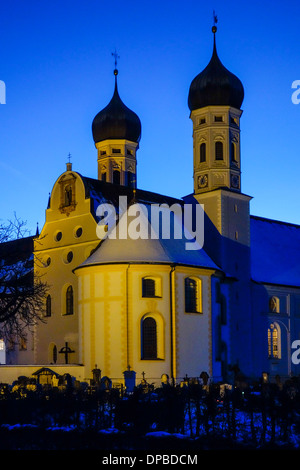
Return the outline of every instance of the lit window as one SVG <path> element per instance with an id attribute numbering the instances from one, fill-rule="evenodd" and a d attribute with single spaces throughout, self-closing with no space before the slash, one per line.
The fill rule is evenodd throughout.
<path id="1" fill-rule="evenodd" d="M 280 309 L 280 302 L 278 297 L 274 296 L 271 296 L 269 300 L 269 308 L 270 312 L 279 313 Z"/>
<path id="2" fill-rule="evenodd" d="M 142 322 L 142 359 L 157 359 L 157 328 L 156 321 L 151 317 L 146 317 Z"/>
<path id="3" fill-rule="evenodd" d="M 201 282 L 199 279 L 195 279 L 189 277 L 185 279 L 185 312 L 190 313 L 201 313 Z"/>
<path id="4" fill-rule="evenodd" d="M 27 350 L 27 343 L 26 338 L 22 337 L 20 337 L 19 340 L 19 350 Z"/>
<path id="5" fill-rule="evenodd" d="M 280 331 L 278 326 L 274 323 L 273 322 L 268 330 L 268 354 L 269 358 L 273 358 L 277 359 L 280 358 Z"/>

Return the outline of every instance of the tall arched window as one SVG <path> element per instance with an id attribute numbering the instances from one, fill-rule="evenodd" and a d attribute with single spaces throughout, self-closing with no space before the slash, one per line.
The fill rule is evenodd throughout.
<path id="1" fill-rule="evenodd" d="M 129 171 L 128 170 L 126 174 L 127 178 L 127 186 L 131 188 L 134 188 L 135 186 L 135 176 L 133 172 Z"/>
<path id="2" fill-rule="evenodd" d="M 142 359 L 157 359 L 157 325 L 155 320 L 151 317 L 146 317 L 142 322 Z"/>
<path id="3" fill-rule="evenodd" d="M 48 355 L 49 363 L 52 364 L 56 364 L 57 360 L 57 353 L 58 355 L 57 347 L 55 343 L 50 343 L 48 349 Z"/>
<path id="4" fill-rule="evenodd" d="M 200 148 L 200 163 L 202 163 L 206 161 L 206 143 L 201 143 Z"/>
<path id="5" fill-rule="evenodd" d="M 120 185 L 120 171 L 118 170 L 114 170 L 113 173 L 113 183 L 116 184 Z"/>
<path id="6" fill-rule="evenodd" d="M 276 323 L 272 323 L 268 329 L 268 354 L 269 358 L 273 358 L 277 359 L 281 357 L 280 350 L 280 332 L 279 328 Z"/>
<path id="7" fill-rule="evenodd" d="M 237 162 L 236 157 L 236 150 L 235 143 L 233 142 L 231 142 L 231 152 L 230 150 L 231 158 L 231 162 L 237 163 L 235 162 Z"/>
<path id="8" fill-rule="evenodd" d="M 201 281 L 197 279 L 195 279 L 188 277 L 189 278 L 185 278 L 185 312 L 192 313 L 201 313 Z"/>
<path id="9" fill-rule="evenodd" d="M 48 295 L 46 299 L 46 310 L 45 315 L 46 317 L 50 317 L 51 315 L 51 295 Z"/>
<path id="10" fill-rule="evenodd" d="M 66 291 L 66 315 L 72 315 L 73 313 L 73 287 L 69 285 Z"/>
<path id="11" fill-rule="evenodd" d="M 57 361 L 57 346 L 55 345 L 53 346 L 52 355 L 53 363 L 55 364 Z"/>
<path id="12" fill-rule="evenodd" d="M 218 160 L 223 160 L 223 143 L 221 141 L 217 141 L 216 143 L 215 141 L 215 159 Z"/>

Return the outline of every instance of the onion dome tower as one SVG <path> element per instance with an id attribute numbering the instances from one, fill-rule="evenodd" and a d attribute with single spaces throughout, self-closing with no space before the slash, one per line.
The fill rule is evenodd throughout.
<path id="1" fill-rule="evenodd" d="M 241 107 L 244 97 L 244 89 L 240 80 L 223 65 L 218 55 L 216 45 L 216 36 L 217 28 L 214 24 L 212 29 L 213 35 L 213 51 L 211 59 L 206 68 L 193 79 L 190 86 L 188 98 L 188 105 L 191 112 L 190 116 L 193 122 L 194 160 L 194 190 L 195 194 L 223 187 L 236 191 L 241 191 L 240 176 L 240 125 Z"/>
<path id="2" fill-rule="evenodd" d="M 220 375 L 224 376 L 228 370 L 228 364 L 238 364 L 242 371 L 250 371 L 252 357 L 247 353 L 252 346 L 251 305 L 251 293 L 250 196 L 245 194 L 241 190 L 240 120 L 242 113 L 241 108 L 244 96 L 244 89 L 240 80 L 224 66 L 218 56 L 216 44 L 216 24 L 213 28 L 213 50 L 211 59 L 205 69 L 192 80 L 190 87 L 188 101 L 193 128 L 194 188 L 193 198 L 204 207 L 204 249 L 214 261 L 234 282 L 220 279 L 220 292 L 225 289 L 228 300 L 226 307 L 218 297 L 219 305 L 215 311 L 215 373 L 219 367 Z M 235 341 L 230 340 L 234 337 Z"/>
<path id="3" fill-rule="evenodd" d="M 118 71 L 116 67 L 114 71 L 115 81 L 115 86 L 113 95 L 108 105 L 95 116 L 92 123 L 92 132 L 95 145 L 98 151 L 98 179 L 116 184 L 125 185 L 134 188 L 136 187 L 136 152 L 138 148 L 141 135 L 141 123 L 139 117 L 123 103 L 119 95 L 117 81 Z"/>

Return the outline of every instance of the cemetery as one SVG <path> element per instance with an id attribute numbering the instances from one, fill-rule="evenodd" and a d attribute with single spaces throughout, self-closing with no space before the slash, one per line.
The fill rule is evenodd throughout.
<path id="1" fill-rule="evenodd" d="M 137 384 L 135 371 L 129 370 L 124 372 L 124 382 L 116 383 L 106 376 L 101 377 L 101 370 L 95 366 L 92 379 L 88 382 L 80 382 L 68 373 L 61 375 L 47 367 L 40 368 L 30 377 L 21 376 L 11 384 L 1 383 L 0 388 L 0 450 L 72 450 L 79 449 L 102 450 L 155 450 L 198 451 L 202 449 L 298 449 L 300 442 L 300 381 L 298 376 L 284 381 L 278 376 L 271 383 L 267 373 L 256 383 L 250 383 L 236 370 L 232 384 L 211 382 L 205 370 L 196 378 L 184 377 L 178 384 L 171 383 L 167 375 L 162 376 L 160 387 L 148 382 L 144 373 L 141 381 Z"/>

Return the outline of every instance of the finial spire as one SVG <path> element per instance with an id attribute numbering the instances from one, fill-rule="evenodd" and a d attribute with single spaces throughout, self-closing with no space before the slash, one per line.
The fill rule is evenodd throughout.
<path id="1" fill-rule="evenodd" d="M 71 171 L 72 169 L 72 163 L 70 162 L 71 156 L 70 152 L 68 155 L 68 160 L 69 160 L 66 165 L 67 169 L 67 171 Z"/>
<path id="2" fill-rule="evenodd" d="M 216 25 L 218 21 L 217 15 L 216 14 L 214 9 L 213 12 L 213 23 L 212 32 L 215 34 L 217 30 L 217 26 Z"/>
<path id="3" fill-rule="evenodd" d="M 114 74 L 115 76 L 118 75 L 117 62 L 120 57 L 117 53 L 116 49 L 115 48 L 115 52 L 112 53 L 112 57 L 113 56 L 115 60 L 114 61 L 115 68 L 114 70 Z"/>

